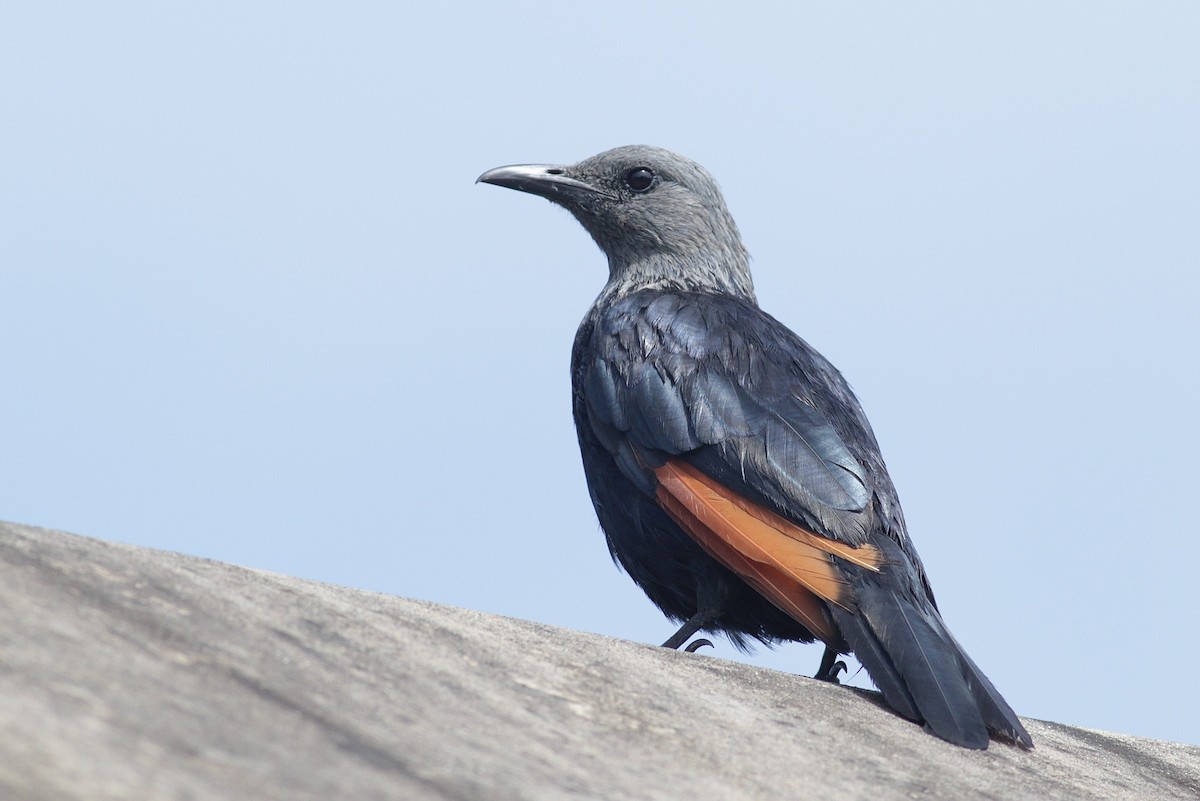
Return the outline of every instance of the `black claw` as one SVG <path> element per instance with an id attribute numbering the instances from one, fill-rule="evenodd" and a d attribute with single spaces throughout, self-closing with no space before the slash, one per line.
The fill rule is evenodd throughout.
<path id="1" fill-rule="evenodd" d="M 840 684 L 838 677 L 839 673 L 848 671 L 848 667 L 843 661 L 837 660 L 838 652 L 827 647 L 823 655 L 820 666 L 814 678 L 818 680 L 830 682 L 836 684 Z"/>
<path id="2" fill-rule="evenodd" d="M 714 644 L 709 640 L 704 638 L 700 638 L 688 644 L 684 650 L 690 653 L 693 653 L 702 647 L 706 647 L 715 648 Z"/>
<path id="3" fill-rule="evenodd" d="M 828 673 L 816 678 L 836 684 L 841 684 L 838 677 L 841 672 L 848 672 L 848 668 L 845 662 L 839 660 L 834 663 Z"/>
<path id="4" fill-rule="evenodd" d="M 700 611 L 681 626 L 679 630 L 663 643 L 662 647 L 678 649 L 694 634 L 706 625 L 712 618 L 712 611 Z"/>

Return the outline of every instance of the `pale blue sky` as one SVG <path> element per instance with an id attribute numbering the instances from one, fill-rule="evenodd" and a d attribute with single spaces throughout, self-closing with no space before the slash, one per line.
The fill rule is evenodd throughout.
<path id="1" fill-rule="evenodd" d="M 569 411 L 568 356 L 574 329 L 605 277 L 603 257 L 569 216 L 539 199 L 472 183 L 485 168 L 523 161 L 573 161 L 622 143 L 659 144 L 694 158 L 716 174 L 750 249 L 761 302 L 838 364 L 865 402 L 950 627 L 1022 715 L 1200 744 L 1200 703 L 1194 690 L 1199 550 L 1196 522 L 1200 232 L 1200 4 L 1180 3 L 807 4 L 759 12 L 722 3 L 508 3 L 461 7 L 402 4 L 39 4 L 0 11 L 0 518 L 658 643 L 673 629 L 610 562 L 584 488 Z M 754 663 L 811 675 L 820 649 L 790 646 L 751 657 Z"/>

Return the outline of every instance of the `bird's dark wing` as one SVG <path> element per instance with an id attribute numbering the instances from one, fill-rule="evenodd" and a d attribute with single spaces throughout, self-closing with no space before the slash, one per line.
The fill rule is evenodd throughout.
<path id="1" fill-rule="evenodd" d="M 869 468 L 853 454 L 870 436 L 863 420 L 847 417 L 841 392 L 853 399 L 835 371 L 791 332 L 750 304 L 719 296 L 648 292 L 632 294 L 600 312 L 577 350 L 576 385 L 587 411 L 586 423 L 626 477 L 657 502 L 702 548 L 811 631 L 831 643 L 840 640 L 820 601 L 850 608 L 853 596 L 840 561 L 876 572 L 881 564 L 880 551 L 869 542 L 874 482 Z"/>
<path id="2" fill-rule="evenodd" d="M 820 535 L 855 546 L 865 544 L 874 512 L 870 505 L 880 479 L 872 468 L 878 453 L 864 415 L 841 377 L 824 359 L 778 322 L 748 303 L 720 296 L 645 292 L 628 296 L 599 313 L 584 352 L 579 380 L 592 428 L 626 475 L 651 495 L 657 486 L 651 472 L 673 456 L 755 503 Z"/>

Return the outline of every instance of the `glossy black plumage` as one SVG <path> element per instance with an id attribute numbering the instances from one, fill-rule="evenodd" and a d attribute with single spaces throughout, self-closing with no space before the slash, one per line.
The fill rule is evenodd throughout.
<path id="1" fill-rule="evenodd" d="M 577 332 L 572 355 L 573 410 L 590 493 L 613 556 L 664 613 L 678 622 L 702 613 L 704 630 L 724 633 L 735 641 L 814 640 L 814 634 L 719 560 L 680 524 L 679 512 L 664 504 L 655 470 L 670 460 L 686 463 L 715 481 L 722 493 L 768 510 L 822 538 L 883 555 L 878 572 L 828 554 L 838 590 L 818 603 L 823 619 L 809 618 L 833 650 L 856 653 L 892 708 L 947 740 L 967 747 L 986 748 L 990 731 L 1027 745 L 1031 741 L 1013 712 L 945 629 L 920 561 L 908 537 L 899 503 L 865 414 L 841 374 L 805 342 L 757 306 L 741 239 L 712 178 L 698 165 L 658 148 L 632 147 L 609 151 L 569 167 L 523 166 L 490 170 L 480 180 L 541 195 L 572 211 L 609 257 L 609 280 Z"/>

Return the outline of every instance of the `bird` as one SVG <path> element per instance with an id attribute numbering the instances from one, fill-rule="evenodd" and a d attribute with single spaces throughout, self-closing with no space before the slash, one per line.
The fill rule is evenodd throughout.
<path id="1" fill-rule="evenodd" d="M 892 710 L 938 737 L 963 748 L 986 749 L 993 738 L 1031 749 L 1033 741 L 1011 707 L 954 638 L 941 617 L 928 577 L 909 536 L 897 494 L 862 406 L 844 377 L 825 357 L 758 305 L 743 239 L 713 176 L 697 163 L 662 148 L 634 145 L 611 149 L 571 165 L 521 164 L 488 169 L 476 181 L 538 195 L 571 212 L 607 257 L 609 277 L 577 330 L 571 354 L 572 409 L 588 490 L 612 557 L 668 619 L 683 625 L 662 645 L 677 648 L 698 632 L 726 635 L 736 646 L 822 640 L 826 647 L 816 678 L 837 682 L 840 654 L 854 653 Z"/>

